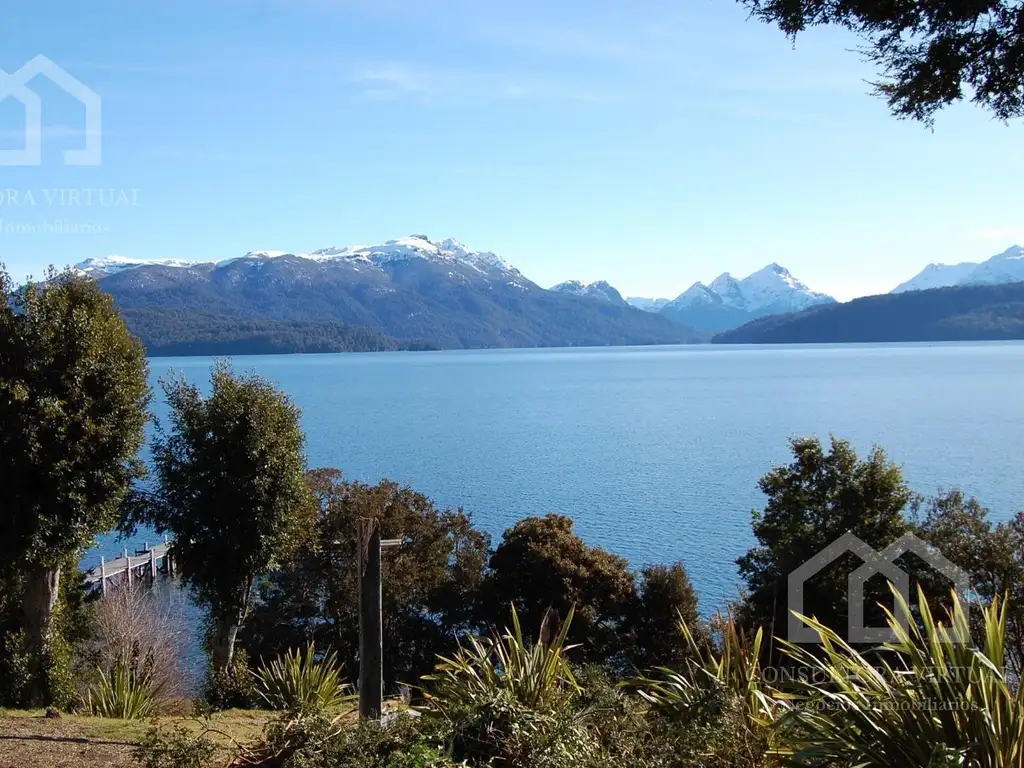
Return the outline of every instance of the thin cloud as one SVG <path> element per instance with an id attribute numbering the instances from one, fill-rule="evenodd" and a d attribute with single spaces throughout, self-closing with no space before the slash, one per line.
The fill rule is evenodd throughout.
<path id="1" fill-rule="evenodd" d="M 608 94 L 583 85 L 545 76 L 449 70 L 392 62 L 375 67 L 365 68 L 353 73 L 350 81 L 359 89 L 363 98 L 376 101 L 408 99 L 425 105 L 482 104 L 503 101 L 535 101 L 600 104 L 609 101 Z"/>

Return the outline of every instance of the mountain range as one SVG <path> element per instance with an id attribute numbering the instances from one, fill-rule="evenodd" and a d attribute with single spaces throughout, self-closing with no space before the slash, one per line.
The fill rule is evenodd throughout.
<path id="1" fill-rule="evenodd" d="M 143 339 L 152 354 L 236 354 L 246 352 L 319 352 L 402 349 L 665 344 L 707 341 L 717 332 L 722 340 L 805 339 L 819 334 L 822 340 L 851 340 L 863 336 L 858 327 L 875 328 L 863 307 L 883 308 L 895 327 L 863 333 L 902 339 L 952 337 L 1003 338 L 1015 332 L 1016 301 L 990 303 L 1004 294 L 939 293 L 918 303 L 874 304 L 860 299 L 840 306 L 828 295 L 812 290 L 775 262 L 741 279 L 724 272 L 708 284 L 697 282 L 674 299 L 626 298 L 606 281 L 587 283 L 571 280 L 544 290 L 494 253 L 473 250 L 453 239 L 433 241 L 423 235 L 413 235 L 377 245 L 330 247 L 307 253 L 262 250 L 218 261 L 199 262 L 176 258 L 151 263 L 115 256 L 84 260 L 74 269 L 97 280 L 114 297 L 130 327 Z M 985 262 L 930 266 L 892 292 L 892 297 L 933 292 L 935 288 L 964 288 L 1024 281 L 1024 248 L 1015 246 Z M 903 310 L 926 311 L 934 325 L 925 327 Z M 839 332 L 821 330 L 841 318 L 858 325 Z"/>
<path id="2" fill-rule="evenodd" d="M 960 285 L 977 285 L 1010 283 L 1024 280 L 1024 248 L 1016 245 L 982 263 L 967 262 L 951 265 L 933 263 L 926 266 L 919 274 L 894 288 L 891 293 L 899 293 Z"/>
<path id="3" fill-rule="evenodd" d="M 662 344 L 706 341 L 709 336 L 619 301 L 597 301 L 588 296 L 542 289 L 493 253 L 474 251 L 455 240 L 432 241 L 423 235 L 414 235 L 377 245 L 334 247 L 298 254 L 281 251 L 253 251 L 241 257 L 214 262 L 179 260 L 144 262 L 116 256 L 85 260 L 74 269 L 96 279 L 114 298 L 128 322 L 150 348 L 191 348 L 218 343 L 226 355 L 239 334 L 300 340 L 299 349 L 321 350 L 324 343 L 347 345 L 362 341 L 377 349 L 387 345 L 454 348 Z M 275 351 L 295 351 L 279 344 Z M 367 328 L 378 335 L 360 333 Z"/>
<path id="4" fill-rule="evenodd" d="M 797 311 L 820 304 L 834 303 L 835 299 L 825 294 L 813 291 L 797 279 L 784 267 L 773 263 L 740 280 L 725 272 L 707 285 L 697 282 L 675 299 L 661 307 L 659 313 L 679 323 L 706 330 L 719 331 L 737 327 L 760 317 Z"/>
<path id="5" fill-rule="evenodd" d="M 820 304 L 835 303 L 835 298 L 815 291 L 798 281 L 785 267 L 774 262 L 740 280 L 728 273 L 721 274 L 708 285 L 698 281 L 674 299 L 633 297 L 626 299 L 629 304 L 646 311 L 660 314 L 679 324 L 705 331 L 718 332 L 737 327 L 760 317 L 797 311 Z M 587 285 L 576 282 L 563 283 L 551 289 L 611 300 L 610 291 L 621 300 L 619 293 L 604 281 Z"/>

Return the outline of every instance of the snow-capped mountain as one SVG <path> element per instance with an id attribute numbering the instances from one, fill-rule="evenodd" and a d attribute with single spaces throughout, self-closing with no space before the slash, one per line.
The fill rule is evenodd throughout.
<path id="1" fill-rule="evenodd" d="M 785 268 L 774 262 L 738 282 L 738 291 L 743 303 L 739 306 L 751 312 L 769 311 L 772 313 L 798 311 L 818 304 L 835 302 L 834 298 L 823 293 L 814 291 L 797 279 Z"/>
<path id="2" fill-rule="evenodd" d="M 473 250 L 453 239 L 433 241 L 422 235 L 414 235 L 376 245 L 333 246 L 306 253 L 271 250 L 252 251 L 239 257 L 213 261 L 170 260 L 146 262 L 119 257 L 86 260 L 76 269 L 95 278 L 114 298 L 132 328 L 148 343 L 160 340 L 181 343 L 183 334 L 216 335 L 226 322 L 268 321 L 279 335 L 297 333 L 274 323 L 343 324 L 385 333 L 395 342 L 455 348 L 463 347 L 564 346 L 678 343 L 703 339 L 701 334 L 627 305 L 611 285 L 597 283 L 584 287 L 584 295 L 601 297 L 601 301 L 577 301 L 559 291 L 544 290 L 494 253 Z M 338 335 L 337 327 L 323 333 Z"/>
<path id="3" fill-rule="evenodd" d="M 978 267 L 977 263 L 967 263 L 952 265 L 933 263 L 926 266 L 918 275 L 894 288 L 891 293 L 901 293 L 914 290 L 925 290 L 956 285 Z"/>
<path id="4" fill-rule="evenodd" d="M 741 289 L 740 281 L 728 273 L 723 273 L 713 280 L 710 285 L 706 287 L 708 291 L 719 298 L 723 306 L 735 309 L 746 310 L 748 301 Z M 705 288 L 701 282 L 692 287 L 698 286 Z"/>
<path id="5" fill-rule="evenodd" d="M 80 273 L 96 278 L 113 274 L 127 270 L 147 266 L 159 266 L 179 268 L 188 268 L 197 263 L 184 260 L 173 259 L 154 261 L 147 261 L 135 260 L 115 255 L 105 257 L 91 258 L 74 265 L 73 269 Z"/>
<path id="6" fill-rule="evenodd" d="M 572 280 L 553 285 L 549 290 L 561 293 L 604 301 L 614 304 L 623 304 L 627 303 L 616 289 L 607 282 L 602 280 L 587 284 L 580 281 Z"/>
<path id="7" fill-rule="evenodd" d="M 208 262 L 173 259 L 158 261 L 140 261 L 117 256 L 89 259 L 74 266 L 76 270 L 94 277 L 112 275 L 126 270 L 149 266 L 160 266 L 184 268 L 206 267 L 219 268 L 240 261 L 253 261 L 294 258 L 316 261 L 334 261 L 368 265 L 378 267 L 412 259 L 420 259 L 436 263 L 468 267 L 483 275 L 523 278 L 520 272 L 493 253 L 473 251 L 458 241 L 450 238 L 437 242 L 430 241 L 425 235 L 417 234 L 376 245 L 357 245 L 324 248 L 308 253 L 273 250 L 251 251 L 244 256 Z"/>
<path id="8" fill-rule="evenodd" d="M 997 284 L 1024 281 L 1024 248 L 1016 245 L 982 263 L 966 262 L 954 265 L 930 263 L 914 277 L 893 289 L 890 293 L 899 293 L 960 285 Z"/>
<path id="9" fill-rule="evenodd" d="M 960 283 L 965 285 L 988 284 L 998 284 L 1024 281 L 1024 248 L 1018 245 L 1010 248 L 1004 252 L 993 257 L 979 265 Z"/>
<path id="10" fill-rule="evenodd" d="M 797 311 L 816 305 L 835 302 L 833 298 L 825 294 L 813 291 L 794 277 L 786 268 L 774 263 L 742 279 L 738 279 L 725 272 L 708 285 L 698 282 L 660 309 L 660 313 L 673 320 L 702 330 L 721 331 L 736 327 L 759 317 Z"/>
<path id="11" fill-rule="evenodd" d="M 302 256 L 316 260 L 343 259 L 368 262 L 378 266 L 388 263 L 414 258 L 465 265 L 484 273 L 496 271 L 520 277 L 521 273 L 494 253 L 473 251 L 459 241 L 450 238 L 437 242 L 430 241 L 425 235 L 412 235 L 408 237 L 388 241 L 382 245 L 372 246 L 360 245 L 324 248 Z"/>

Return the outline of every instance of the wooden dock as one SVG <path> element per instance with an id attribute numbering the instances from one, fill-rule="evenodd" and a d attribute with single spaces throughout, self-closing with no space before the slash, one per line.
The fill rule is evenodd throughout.
<path id="1" fill-rule="evenodd" d="M 155 580 L 159 571 L 172 575 L 174 571 L 173 558 L 171 554 L 172 543 L 165 538 L 164 542 L 152 547 L 147 543 L 133 555 L 125 547 L 121 557 L 107 561 L 101 555 L 99 567 L 85 573 L 84 577 L 87 583 L 94 584 L 99 582 L 102 593 L 106 594 L 109 580 L 120 576 L 123 583 L 130 584 L 133 579 L 144 579 Z"/>

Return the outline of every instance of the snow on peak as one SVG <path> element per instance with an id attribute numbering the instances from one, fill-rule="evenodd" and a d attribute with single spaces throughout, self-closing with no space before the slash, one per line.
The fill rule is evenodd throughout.
<path id="1" fill-rule="evenodd" d="M 293 255 L 289 252 L 276 250 L 258 250 L 256 251 L 252 251 L 246 254 L 245 258 L 278 258 L 286 256 Z"/>
<path id="2" fill-rule="evenodd" d="M 937 263 L 930 263 L 919 273 L 914 277 L 902 283 L 892 290 L 891 293 L 900 293 L 917 290 L 924 290 L 952 286 L 957 284 L 968 277 L 979 265 L 971 262 L 950 265 Z"/>
<path id="3" fill-rule="evenodd" d="M 1015 245 L 981 263 L 967 262 L 951 265 L 931 263 L 911 279 L 897 286 L 891 293 L 899 293 L 916 290 L 924 290 L 959 285 L 992 284 L 1010 283 L 1024 281 L 1024 249 L 1019 245 Z"/>
<path id="4" fill-rule="evenodd" d="M 709 286 L 711 290 L 720 297 L 722 303 L 728 307 L 741 309 L 745 307 L 746 301 L 740 286 L 740 281 L 727 272 L 725 272 L 715 278 Z"/>
<path id="5" fill-rule="evenodd" d="M 616 304 L 627 304 L 625 300 L 618 291 L 605 280 L 596 281 L 588 284 L 577 280 L 569 280 L 551 287 L 551 291 L 584 297 L 594 298 Z"/>
<path id="6" fill-rule="evenodd" d="M 998 284 L 1024 281 L 1024 249 L 1016 245 L 978 265 L 966 278 L 961 280 L 961 284 Z"/>
<path id="7" fill-rule="evenodd" d="M 748 309 L 755 310 L 778 307 L 787 311 L 802 309 L 812 305 L 832 300 L 827 295 L 813 291 L 791 274 L 787 269 L 776 263 L 772 263 L 740 281 L 739 287 Z"/>
<path id="8" fill-rule="evenodd" d="M 214 263 L 219 267 L 246 260 L 262 262 L 289 256 L 320 261 L 338 259 L 344 259 L 372 264 L 379 267 L 385 264 L 415 258 L 465 266 L 485 275 L 492 276 L 496 272 L 513 279 L 522 278 L 521 273 L 494 253 L 473 251 L 458 240 L 450 238 L 435 242 L 420 233 L 375 245 L 354 245 L 325 248 L 308 253 L 279 250 L 253 250 L 242 256 L 210 262 L 202 262 L 174 259 L 158 261 L 149 261 L 113 256 L 88 259 L 74 266 L 79 272 L 97 277 L 104 277 L 125 270 L 149 266 L 190 267 L 205 263 Z"/>
<path id="9" fill-rule="evenodd" d="M 698 281 L 692 285 L 678 297 L 674 301 L 683 304 L 705 303 L 706 304 L 722 304 L 722 296 L 712 288 L 705 285 Z"/>
<path id="10" fill-rule="evenodd" d="M 74 265 L 73 270 L 88 276 L 107 276 L 130 269 L 146 266 L 160 266 L 182 268 L 194 266 L 195 262 L 177 259 L 157 260 L 145 260 L 131 259 L 117 255 L 111 255 L 104 257 L 92 257 Z"/>
<path id="11" fill-rule="evenodd" d="M 697 282 L 671 303 L 678 308 L 699 302 L 704 304 L 717 303 L 729 308 L 752 312 L 759 312 L 767 310 L 782 312 L 799 310 L 816 304 L 832 301 L 831 297 L 811 290 L 796 278 L 784 267 L 776 263 L 772 263 L 744 278 L 739 280 L 727 272 L 720 275 L 707 286 Z"/>
<path id="12" fill-rule="evenodd" d="M 435 242 L 420 233 L 389 241 L 379 245 L 357 245 L 325 248 L 313 252 L 308 257 L 321 260 L 340 258 L 364 260 L 379 265 L 386 263 L 416 258 L 438 261 L 456 262 L 470 267 L 480 272 L 488 272 L 496 270 L 516 276 L 521 276 L 518 271 L 494 253 L 473 251 L 462 243 L 451 238 Z"/>

